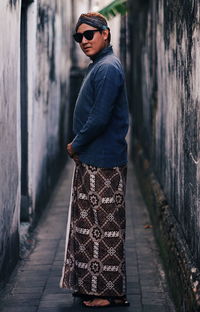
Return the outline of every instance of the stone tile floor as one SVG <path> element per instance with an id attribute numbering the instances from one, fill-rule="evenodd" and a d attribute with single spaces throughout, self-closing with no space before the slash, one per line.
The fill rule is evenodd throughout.
<path id="1" fill-rule="evenodd" d="M 59 288 L 59 282 L 61 275 L 64 253 L 66 225 L 67 219 L 67 209 L 69 200 L 73 167 L 73 163 L 69 161 L 64 170 L 53 193 L 49 203 L 42 216 L 39 223 L 34 232 L 35 246 L 30 254 L 20 261 L 7 286 L 4 294 L 1 299 L 0 311 L 5 312 L 47 312 L 88 311 L 97 309 L 86 308 L 82 307 L 78 299 L 73 298 L 70 291 L 64 290 Z M 133 167 L 131 162 L 129 162 L 128 169 L 127 192 L 126 196 L 127 210 L 127 233 L 126 237 L 127 273 L 128 299 L 131 305 L 128 307 L 106 308 L 106 311 L 114 311 L 149 312 L 174 312 L 175 310 L 169 294 L 157 247 L 155 243 L 151 227 L 144 227 L 150 223 L 147 210 L 138 187 Z M 105 311 L 104 307 L 101 311 Z"/>

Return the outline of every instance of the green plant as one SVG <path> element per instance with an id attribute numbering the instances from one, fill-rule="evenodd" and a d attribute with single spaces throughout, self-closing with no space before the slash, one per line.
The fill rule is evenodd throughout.
<path id="1" fill-rule="evenodd" d="M 108 19 L 109 19 L 116 16 L 118 14 L 125 15 L 127 11 L 127 0 L 114 0 L 108 5 L 99 11 L 99 13 L 100 13 L 106 17 Z"/>

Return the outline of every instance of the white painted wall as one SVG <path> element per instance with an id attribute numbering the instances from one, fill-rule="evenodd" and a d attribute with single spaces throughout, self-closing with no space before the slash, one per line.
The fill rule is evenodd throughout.
<path id="1" fill-rule="evenodd" d="M 60 165 L 60 156 L 65 147 L 61 140 L 61 135 L 67 140 L 67 127 L 69 103 L 68 102 L 69 84 L 71 32 L 71 2 L 63 0 L 58 1 L 34 0 L 28 8 L 27 29 L 28 64 L 28 183 L 29 196 L 31 200 L 29 210 L 31 223 L 35 216 L 35 212 L 39 202 L 46 196 L 53 182 L 55 173 L 59 171 Z M 21 131 L 20 78 L 20 60 L 20 48 L 21 1 L 0 0 L 0 25 L 1 29 L 0 66 L 1 79 L 0 84 L 0 161 L 0 281 L 5 280 L 17 261 L 18 257 L 20 222 L 21 185 Z M 44 210 L 44 205 L 39 207 Z"/>
<path id="2" fill-rule="evenodd" d="M 0 265 L 3 269 L 3 274 L 0 275 L 3 278 L 13 265 L 15 262 L 15 258 L 7 260 L 7 264 L 6 266 L 4 260 L 6 256 L 13 255 L 18 252 L 18 245 L 17 243 L 18 235 L 20 204 L 20 155 L 19 140 L 20 136 L 19 119 L 19 64 L 20 51 L 19 47 L 20 35 L 20 27 L 19 23 L 20 17 L 20 2 L 18 1 L 13 9 L 9 4 L 8 1 L 0 1 L 0 25 L 1 33 L 0 56 L 0 73 L 1 77 L 0 84 L 0 151 L 1 149 L 0 156 Z M 13 244 L 12 251 L 10 249 Z"/>
<path id="3" fill-rule="evenodd" d="M 51 170 L 52 160 L 56 168 L 56 158 L 59 153 L 60 146 L 59 145 L 60 135 L 59 130 L 60 124 L 61 84 L 65 83 L 67 89 L 69 82 L 70 56 L 70 42 L 68 29 L 70 28 L 70 1 L 51 2 L 43 0 L 36 1 L 30 6 L 28 14 L 28 42 L 29 56 L 28 60 L 29 68 L 29 189 L 32 200 L 32 204 L 31 211 L 34 213 L 37 197 L 41 190 L 41 184 L 48 186 L 51 182 L 47 172 Z M 37 27 L 37 23 L 44 23 L 43 29 Z M 47 14 L 42 21 L 42 14 Z M 66 107 L 68 105 L 66 97 Z M 41 181 L 42 178 L 47 181 Z"/>

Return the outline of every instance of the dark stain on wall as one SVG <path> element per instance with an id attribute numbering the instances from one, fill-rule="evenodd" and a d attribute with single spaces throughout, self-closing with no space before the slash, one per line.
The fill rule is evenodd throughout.
<path id="1" fill-rule="evenodd" d="M 55 15 L 53 15 L 52 18 L 52 34 L 53 40 L 51 42 L 51 53 L 49 53 L 50 70 L 49 75 L 51 81 L 55 81 L 56 80 L 55 65 L 55 39 L 56 35 L 55 30 Z"/>
<path id="2" fill-rule="evenodd" d="M 197 13 L 197 2 L 194 0 L 190 1 L 184 0 L 167 0 L 164 4 L 164 31 L 165 47 L 169 49 L 169 39 L 172 32 L 176 31 L 177 37 L 177 46 L 180 45 L 185 31 L 183 27 L 183 23 L 185 25 L 187 30 L 188 48 L 188 60 L 187 64 L 190 68 L 191 62 L 192 36 L 194 28 L 197 24 L 196 11 Z M 179 66 L 179 62 L 177 65 Z"/>
<path id="3" fill-rule="evenodd" d="M 38 13 L 38 28 L 37 28 L 39 32 L 44 32 L 46 24 L 47 25 L 49 21 L 49 16 L 48 12 L 51 8 L 47 6 L 40 6 L 39 4 Z"/>
<path id="4" fill-rule="evenodd" d="M 15 7 L 15 6 L 18 1 L 19 0 L 9 0 L 9 4 L 11 8 L 14 7 Z"/>
<path id="5" fill-rule="evenodd" d="M 38 35 L 39 41 L 43 46 L 45 49 L 48 56 L 49 64 L 49 78 L 51 82 L 56 81 L 55 64 L 55 40 L 56 34 L 55 25 L 56 5 L 54 11 L 51 6 L 45 5 L 41 6 L 39 6 L 38 13 Z"/>
<path id="6" fill-rule="evenodd" d="M 35 0 L 21 0 L 22 1 L 21 5 L 23 6 L 21 7 L 26 7 L 27 6 Z M 11 8 L 16 6 L 16 4 L 19 0 L 9 0 L 9 4 Z"/>

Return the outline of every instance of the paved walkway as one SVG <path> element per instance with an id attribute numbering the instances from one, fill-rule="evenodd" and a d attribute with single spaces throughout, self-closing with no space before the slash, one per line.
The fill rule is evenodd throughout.
<path id="1" fill-rule="evenodd" d="M 34 233 L 35 241 L 35 247 L 29 256 L 21 261 L 14 273 L 8 285 L 6 294 L 2 301 L 3 303 L 1 309 L 2 312 L 58 312 L 95 311 L 90 308 L 85 308 L 80 305 L 79 300 L 72 297 L 70 292 L 59 288 L 59 283 L 63 261 L 67 213 L 70 192 L 73 164 L 70 160 L 62 174 L 48 206 L 43 215 Z M 139 190 L 132 165 L 130 162 L 129 164 L 127 190 L 127 234 L 126 247 L 127 255 L 128 299 L 131 303 L 130 307 L 117 308 L 117 311 L 146 312 L 174 312 L 173 304 L 169 298 L 168 291 L 166 286 L 165 277 L 158 255 L 158 251 L 155 244 L 151 227 L 145 226 L 150 224 L 147 211 Z M 100 311 L 116 311 L 116 308 L 104 308 Z"/>

